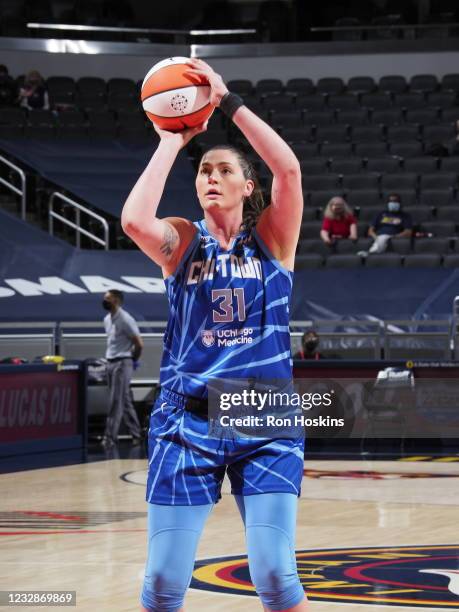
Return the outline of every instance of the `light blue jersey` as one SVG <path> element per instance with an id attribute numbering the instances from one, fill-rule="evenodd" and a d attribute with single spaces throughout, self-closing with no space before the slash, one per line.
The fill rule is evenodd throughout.
<path id="1" fill-rule="evenodd" d="M 170 315 L 164 339 L 164 351 L 160 373 L 160 385 L 175 392 L 196 397 L 207 397 L 207 380 L 214 378 L 290 379 L 292 374 L 289 326 L 289 306 L 292 287 L 293 273 L 283 268 L 270 252 L 256 230 L 239 232 L 229 250 L 222 249 L 216 239 L 209 233 L 204 220 L 196 223 L 198 231 L 183 257 L 176 272 L 165 280 L 170 308 Z"/>

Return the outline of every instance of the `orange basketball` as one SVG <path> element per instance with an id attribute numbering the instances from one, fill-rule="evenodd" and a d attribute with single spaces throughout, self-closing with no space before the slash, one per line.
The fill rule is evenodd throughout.
<path id="1" fill-rule="evenodd" d="M 142 106 L 150 120 L 160 128 L 171 131 L 180 131 L 188 127 L 194 127 L 206 121 L 211 115 L 214 109 L 209 100 L 210 88 L 207 82 L 195 75 L 185 74 L 187 70 L 192 69 L 186 63 L 189 58 L 181 57 L 173 57 L 161 61 L 154 65 L 146 75 L 142 84 L 141 93 Z"/>

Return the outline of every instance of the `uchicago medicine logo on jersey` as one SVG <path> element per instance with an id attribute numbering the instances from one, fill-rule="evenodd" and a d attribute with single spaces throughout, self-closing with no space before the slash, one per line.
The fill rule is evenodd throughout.
<path id="1" fill-rule="evenodd" d="M 253 341 L 252 334 L 253 336 L 253 328 L 247 327 L 248 328 L 232 329 L 202 330 L 201 334 L 201 340 L 203 345 L 208 348 L 216 344 L 217 342 L 217 347 L 229 347 L 240 344 L 251 344 Z"/>

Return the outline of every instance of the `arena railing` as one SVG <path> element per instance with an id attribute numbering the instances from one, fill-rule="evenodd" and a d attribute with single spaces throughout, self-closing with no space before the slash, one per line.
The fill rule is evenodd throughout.
<path id="1" fill-rule="evenodd" d="M 459 27 L 459 23 L 455 22 L 441 22 L 439 23 L 409 24 L 401 23 L 397 24 L 361 25 L 354 25 L 330 26 L 310 27 L 309 30 L 312 33 L 331 33 L 329 34 L 340 33 L 359 32 L 363 33 L 377 31 L 395 31 L 400 30 L 409 32 L 412 31 L 413 35 L 411 38 L 417 38 L 418 32 L 439 29 L 447 30 Z"/>
<path id="2" fill-rule="evenodd" d="M 48 209 L 48 229 L 50 235 L 54 236 L 54 218 L 62 222 L 62 223 L 75 230 L 76 234 L 76 247 L 80 248 L 82 234 L 99 244 L 103 246 L 105 250 L 109 250 L 109 226 L 106 219 L 59 192 L 53 192 L 49 198 Z M 81 213 L 84 213 L 101 224 L 103 230 L 104 238 L 102 239 L 81 227 Z M 75 212 L 75 223 L 69 220 L 54 210 L 54 202 L 56 199 L 60 200 L 71 206 Z"/>
<path id="3" fill-rule="evenodd" d="M 17 173 L 19 176 L 21 184 L 21 188 L 19 188 L 9 181 L 2 177 L 0 177 L 0 183 L 8 189 L 21 197 L 21 218 L 26 221 L 27 186 L 26 175 L 24 171 L 18 166 L 14 164 L 10 161 L 4 157 L 0 155 L 0 162 L 4 164 L 9 168 Z"/>
<path id="4" fill-rule="evenodd" d="M 26 27 L 31 30 L 48 30 L 62 32 L 108 33 L 125 35 L 124 34 L 162 35 L 174 37 L 174 42 L 180 43 L 189 36 L 191 39 L 207 36 L 212 37 L 250 35 L 255 35 L 258 31 L 254 28 L 213 29 L 192 29 L 188 30 L 155 28 L 120 27 L 110 26 L 104 26 L 69 24 L 61 24 L 29 22 Z"/>
<path id="5" fill-rule="evenodd" d="M 454 317 L 450 320 L 430 321 L 395 320 L 391 321 L 291 321 L 291 344 L 293 353 L 299 350 L 301 334 L 313 327 L 318 333 L 320 338 L 319 350 L 325 357 L 366 360 L 396 359 L 413 360 L 454 360 L 459 352 L 458 319 Z M 83 322 L 75 321 L 60 322 L 32 322 L 0 323 L 0 358 L 12 356 L 23 357 L 31 361 L 37 356 L 47 354 L 57 354 L 69 359 L 83 360 L 104 358 L 106 345 L 106 336 L 102 321 Z M 162 355 L 165 321 L 139 321 L 138 323 L 145 345 L 142 361 L 144 365 L 134 374 L 134 382 L 147 384 L 155 381 Z M 325 331 L 332 325 L 334 331 Z M 428 327 L 441 330 L 430 331 Z"/>

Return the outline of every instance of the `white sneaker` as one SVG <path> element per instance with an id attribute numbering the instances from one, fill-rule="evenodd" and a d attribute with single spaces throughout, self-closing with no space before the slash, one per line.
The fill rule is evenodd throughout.
<path id="1" fill-rule="evenodd" d="M 363 251 L 358 251 L 357 254 L 359 256 L 365 258 L 368 256 L 368 253 L 369 252 L 361 250 Z"/>

